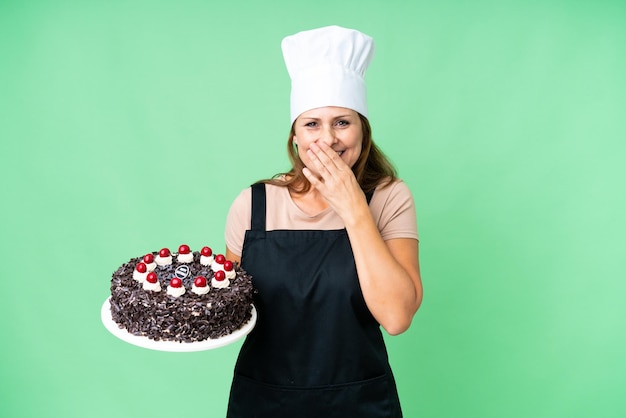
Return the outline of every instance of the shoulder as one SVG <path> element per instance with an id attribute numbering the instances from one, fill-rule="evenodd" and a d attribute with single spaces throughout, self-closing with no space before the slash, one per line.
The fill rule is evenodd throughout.
<path id="1" fill-rule="evenodd" d="M 396 180 L 379 185 L 375 191 L 370 204 L 370 209 L 383 238 L 386 240 L 396 238 L 418 238 L 416 214 L 415 207 L 412 194 L 408 186 L 400 178 Z"/>
<path id="2" fill-rule="evenodd" d="M 382 202 L 383 205 L 391 201 L 402 200 L 413 200 L 412 193 L 407 184 L 402 180 L 397 178 L 390 181 L 386 181 L 378 185 L 375 190 L 372 201 Z"/>
<path id="3" fill-rule="evenodd" d="M 251 213 L 252 197 L 252 185 L 242 190 L 235 198 L 228 213 L 239 214 L 249 219 Z M 281 202 L 290 196 L 286 187 L 264 183 L 265 188 L 266 198 L 268 202 Z"/>
<path id="4" fill-rule="evenodd" d="M 247 206 L 249 209 L 252 196 L 251 187 L 247 187 L 240 192 L 235 198 L 231 205 L 230 211 L 240 211 Z"/>

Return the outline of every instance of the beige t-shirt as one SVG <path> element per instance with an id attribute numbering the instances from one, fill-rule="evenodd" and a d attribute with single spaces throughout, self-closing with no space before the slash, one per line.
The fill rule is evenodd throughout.
<path id="1" fill-rule="evenodd" d="M 411 238 L 418 239 L 416 216 L 412 194 L 406 184 L 399 179 L 387 187 L 378 186 L 374 193 L 369 206 L 374 219 L 383 239 L 387 240 L 397 238 Z M 306 214 L 294 203 L 286 187 L 266 184 L 266 227 L 267 231 L 276 230 L 330 230 L 341 229 L 345 227 L 341 218 L 330 207 L 315 215 Z M 227 215 L 225 234 L 225 241 L 228 248 L 236 255 L 241 256 L 245 232 L 251 228 L 251 188 L 246 188 L 236 197 Z"/>

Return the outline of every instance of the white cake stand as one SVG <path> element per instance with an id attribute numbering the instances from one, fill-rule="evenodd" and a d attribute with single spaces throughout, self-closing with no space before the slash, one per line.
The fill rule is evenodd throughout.
<path id="1" fill-rule="evenodd" d="M 106 329 L 116 337 L 126 342 L 139 347 L 160 351 L 175 352 L 187 352 L 202 351 L 214 349 L 229 345 L 239 340 L 248 334 L 254 327 L 256 323 L 257 315 L 255 307 L 252 305 L 251 317 L 249 321 L 240 328 L 231 334 L 215 339 L 209 339 L 202 341 L 187 343 L 188 342 L 165 341 L 156 341 L 144 336 L 136 336 L 130 333 L 125 328 L 119 328 L 118 324 L 112 320 L 109 298 L 107 298 L 103 304 L 101 310 L 101 319 Z"/>

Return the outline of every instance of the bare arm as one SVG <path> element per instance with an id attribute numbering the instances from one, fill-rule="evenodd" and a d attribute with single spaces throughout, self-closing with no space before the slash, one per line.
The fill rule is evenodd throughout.
<path id="1" fill-rule="evenodd" d="M 233 253 L 230 249 L 226 248 L 226 253 L 225 255 L 226 259 L 237 263 L 239 266 L 241 262 L 241 257 Z"/>
<path id="2" fill-rule="evenodd" d="M 371 313 L 389 334 L 396 335 L 408 329 L 414 315 L 421 303 L 423 294 L 418 259 L 418 242 L 414 239 L 395 239 L 384 241 L 373 219 L 365 198 L 350 168 L 337 155 L 333 150 L 323 143 L 318 146 L 312 145 L 309 151 L 309 156 L 321 174 L 321 178 L 317 178 L 306 167 L 303 171 L 313 186 L 322 194 L 329 204 L 343 219 L 351 242 L 363 295 Z"/>
<path id="3" fill-rule="evenodd" d="M 368 210 L 369 219 L 365 219 L 346 226 L 352 247 L 362 290 L 366 303 L 372 314 L 389 334 L 396 335 L 406 331 L 410 325 L 413 317 L 422 302 L 422 288 L 418 257 L 418 241 L 414 239 L 395 239 L 384 241 L 374 223 Z"/>

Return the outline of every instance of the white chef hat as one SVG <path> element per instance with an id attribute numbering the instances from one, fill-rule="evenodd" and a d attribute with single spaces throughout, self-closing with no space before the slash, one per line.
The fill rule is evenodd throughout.
<path id="1" fill-rule="evenodd" d="M 284 38 L 281 45 L 285 62 L 291 79 L 291 124 L 303 112 L 320 107 L 333 106 L 348 108 L 368 117 L 364 74 L 373 57 L 374 43 L 372 38 L 358 31 L 337 26 L 329 26 L 297 33 Z"/>

